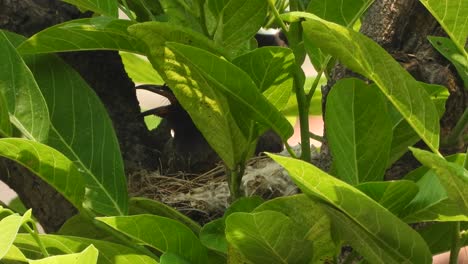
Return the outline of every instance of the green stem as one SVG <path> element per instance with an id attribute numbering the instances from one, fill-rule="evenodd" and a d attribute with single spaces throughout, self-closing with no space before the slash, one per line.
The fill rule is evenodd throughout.
<path id="1" fill-rule="evenodd" d="M 294 87 L 296 94 L 296 98 L 298 106 L 300 127 L 301 145 L 301 159 L 307 162 L 311 162 L 311 156 L 310 152 L 311 150 L 310 146 L 309 127 L 309 106 L 310 104 L 305 95 L 304 88 L 299 85 L 301 83 L 299 73 L 303 69 L 298 68 L 295 72 L 294 77 Z"/>
<path id="2" fill-rule="evenodd" d="M 458 257 L 460 249 L 460 222 L 455 222 L 454 225 L 452 241 L 450 255 L 449 264 L 457 264 L 458 262 Z"/>
<path id="3" fill-rule="evenodd" d="M 283 20 L 280 17 L 280 15 L 277 9 L 276 8 L 275 4 L 275 0 L 268 0 L 268 3 L 273 14 L 276 19 L 276 20 L 280 26 L 283 32 L 286 34 L 288 31 L 287 27 Z"/>
<path id="4" fill-rule="evenodd" d="M 309 132 L 309 137 L 312 139 L 316 140 L 320 142 L 324 142 L 324 138 L 321 136 L 315 134 L 311 132 Z"/>
<path id="5" fill-rule="evenodd" d="M 30 235 L 31 235 L 38 245 L 39 248 L 41 252 L 44 257 L 48 257 L 50 256 L 46 248 L 42 242 L 39 236 L 39 233 L 37 229 L 36 224 L 34 221 L 30 221 L 26 222 L 22 225 Z M 33 230 L 29 225 L 29 223 L 31 223 L 33 227 Z"/>
<path id="6" fill-rule="evenodd" d="M 232 170 L 228 168 L 226 170 L 228 178 L 228 182 L 230 193 L 230 197 L 231 203 L 242 197 L 241 189 L 240 188 L 243 174 L 245 169 L 245 165 L 241 165 L 243 166 L 237 166 L 239 167 L 233 170 Z"/>
<path id="7" fill-rule="evenodd" d="M 465 109 L 464 113 L 458 121 L 456 125 L 444 142 L 443 145 L 446 146 L 452 146 L 456 144 L 457 144 L 460 139 L 463 139 L 464 132 L 466 128 L 468 125 L 468 109 Z"/>
<path id="8" fill-rule="evenodd" d="M 294 151 L 288 143 L 286 141 L 285 145 L 286 149 L 291 157 L 297 159 L 297 157 Z"/>

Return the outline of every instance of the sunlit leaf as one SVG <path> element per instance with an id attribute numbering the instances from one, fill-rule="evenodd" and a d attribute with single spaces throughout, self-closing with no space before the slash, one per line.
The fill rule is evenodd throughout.
<path id="1" fill-rule="evenodd" d="M 311 164 L 295 159 L 269 154 L 274 160 L 284 166 L 294 181 L 305 194 L 324 203 L 323 207 L 330 215 L 337 235 L 348 243 L 361 254 L 369 263 L 431 263 L 432 256 L 423 239 L 411 228 L 376 202 L 354 187 L 331 176 Z"/>
<path id="2" fill-rule="evenodd" d="M 310 20 L 303 22 L 304 32 L 314 43 L 318 47 L 335 57 L 352 70 L 363 75 L 375 82 L 386 97 L 390 101 L 422 139 L 433 151 L 437 152 L 439 144 L 439 120 L 437 111 L 433 103 L 421 85 L 396 61 L 380 46 L 365 36 L 354 31 L 333 23 L 325 21 L 311 15 L 304 14 Z"/>
<path id="3" fill-rule="evenodd" d="M 119 52 L 126 71 L 128 75 L 134 83 L 145 84 L 151 84 L 160 85 L 165 84 L 163 80 L 152 66 L 150 62 L 146 58 L 136 54 L 125 52 Z"/>
<path id="4" fill-rule="evenodd" d="M 31 220 L 31 210 L 29 210 L 22 216 L 16 214 L 7 216 L 0 221 L 0 260 L 4 257 L 10 249 L 14 242 L 20 228 L 25 222 Z"/>
<path id="5" fill-rule="evenodd" d="M 28 261 L 27 259 L 21 251 L 15 245 L 11 245 L 9 250 L 8 251 L 3 257 L 4 258 L 0 259 L 0 264 L 15 264 L 28 263 Z"/>
<path id="6" fill-rule="evenodd" d="M 18 138 L 6 138 L 0 140 L 0 156 L 8 158 L 19 163 L 31 171 L 52 186 L 77 208 L 80 209 L 84 200 L 85 184 L 83 176 L 73 162 L 56 150 L 40 143 Z"/>
<path id="7" fill-rule="evenodd" d="M 156 264 L 159 262 L 153 256 L 149 256 L 133 248 L 110 242 L 101 240 L 96 240 L 70 236 L 47 235 L 43 234 L 38 236 L 49 253 L 55 255 L 67 254 L 80 252 L 92 244 L 99 252 L 97 264 L 126 264 L 131 263 L 152 264 Z M 43 257 L 37 243 L 31 235 L 27 234 L 18 234 L 14 244 L 30 259 L 39 259 Z"/>
<path id="8" fill-rule="evenodd" d="M 45 142 L 48 136 L 50 123 L 48 108 L 35 79 L 30 70 L 15 49 L 12 43 L 17 41 L 18 36 L 11 33 L 0 31 L 0 68 L 0 91 L 6 104 L 1 107 L 7 108 L 9 115 L 9 119 L 14 126 L 26 137 L 33 140 L 41 142 Z M 9 122 L 3 119 L 0 123 Z"/>
<path id="9" fill-rule="evenodd" d="M 146 50 L 145 44 L 141 41 L 128 33 L 127 28 L 135 23 L 127 20 L 123 20 L 107 17 L 95 17 L 69 21 L 47 28 L 34 35 L 18 47 L 18 51 L 23 54 L 61 52 L 91 50 L 115 50 L 126 51 L 135 53 L 144 54 Z"/>
<path id="10" fill-rule="evenodd" d="M 64 263 L 71 264 L 93 264 L 97 263 L 98 259 L 98 255 L 99 253 L 97 249 L 92 245 L 91 245 L 79 253 L 75 253 L 63 255 L 51 256 L 46 258 L 35 260 L 30 260 L 29 264 L 60 264 Z"/>
<path id="11" fill-rule="evenodd" d="M 129 236 L 139 242 L 156 249 L 163 253 L 172 253 L 178 255 L 194 264 L 204 264 L 207 260 L 207 251 L 196 236 L 188 227 L 177 221 L 167 218 L 154 215 L 135 215 L 133 216 L 111 217 L 100 217 L 96 219 Z"/>
<path id="12" fill-rule="evenodd" d="M 312 258 L 312 241 L 307 239 L 307 234 L 300 228 L 288 217 L 281 213 L 273 211 L 264 211 L 256 213 L 232 213 L 226 220 L 226 235 L 228 242 L 241 252 L 242 255 L 252 263 L 308 263 Z"/>
<path id="13" fill-rule="evenodd" d="M 392 138 L 392 129 L 390 119 L 388 115 L 384 98 L 375 85 L 368 85 L 358 79 L 353 78 L 351 79 L 343 79 L 337 82 L 331 90 L 327 98 L 327 105 L 325 117 L 326 131 L 331 153 L 333 157 L 333 163 L 338 177 L 350 184 L 354 185 L 362 182 L 383 180 L 390 149 Z"/>

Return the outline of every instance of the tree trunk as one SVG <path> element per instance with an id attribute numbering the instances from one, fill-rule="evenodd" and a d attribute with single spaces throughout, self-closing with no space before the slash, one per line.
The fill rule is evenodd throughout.
<path id="1" fill-rule="evenodd" d="M 441 126 L 441 138 L 445 137 L 450 133 L 468 105 L 468 94 L 453 65 L 435 50 L 427 40 L 427 36 L 447 36 L 437 22 L 421 3 L 416 0 L 376 0 L 366 13 L 362 23 L 361 32 L 375 41 L 384 48 L 416 79 L 423 82 L 445 86 L 449 90 L 450 96 L 446 103 L 446 111 L 440 122 Z M 420 164 L 407 152 L 403 157 L 387 170 L 386 179 L 399 179 Z M 326 105 L 326 97 L 332 86 L 339 79 L 353 75 L 349 70 L 345 69 L 341 64 L 334 68 L 332 81 L 322 89 L 323 96 L 322 105 L 324 114 Z M 448 154 L 463 152 L 466 148 L 466 143 L 458 146 L 441 147 L 441 153 Z M 322 167 L 329 168 L 331 161 L 328 145 L 324 144 L 322 148 Z M 423 143 L 419 142 L 417 147 L 425 147 Z"/>

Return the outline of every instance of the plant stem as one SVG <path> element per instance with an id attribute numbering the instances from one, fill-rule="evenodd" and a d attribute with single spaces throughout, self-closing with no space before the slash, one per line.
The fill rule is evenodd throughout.
<path id="1" fill-rule="evenodd" d="M 286 141 L 285 145 L 286 149 L 291 157 L 294 158 L 298 159 L 297 158 L 296 153 L 294 151 L 288 143 Z"/>
<path id="2" fill-rule="evenodd" d="M 30 235 L 31 235 L 38 245 L 39 248 L 41 252 L 44 257 L 48 257 L 50 256 L 47 250 L 41 240 L 38 234 L 38 231 L 36 225 L 34 221 L 29 221 L 27 222 L 26 222 L 22 225 Z M 31 223 L 33 225 L 33 229 L 27 224 Z"/>
<path id="3" fill-rule="evenodd" d="M 452 241 L 450 255 L 449 264 L 457 264 L 458 262 L 458 257 L 460 249 L 460 222 L 455 222 L 454 225 Z"/>
<path id="4" fill-rule="evenodd" d="M 239 165 L 237 169 L 232 170 L 228 168 L 226 168 L 226 170 L 228 178 L 228 182 L 230 193 L 230 198 L 231 202 L 233 202 L 239 198 L 243 196 L 240 189 L 242 177 L 245 169 L 245 165 Z"/>
<path id="5" fill-rule="evenodd" d="M 450 134 L 444 141 L 443 145 L 446 146 L 452 146 L 458 143 L 459 140 L 463 137 L 464 133 L 465 130 L 468 125 L 468 109 L 465 109 L 465 110 L 463 114 Z"/>
<path id="6" fill-rule="evenodd" d="M 324 140 L 325 139 L 321 136 L 315 134 L 311 132 L 309 132 L 309 137 L 312 139 L 316 140 L 320 142 L 323 142 Z"/>
<path id="7" fill-rule="evenodd" d="M 282 30 L 285 34 L 288 32 L 287 26 L 286 25 L 280 17 L 280 15 L 277 9 L 276 10 L 275 1 L 273 0 L 268 0 L 268 3 L 273 14 L 276 19 L 276 20 L 280 26 Z"/>
<path id="8" fill-rule="evenodd" d="M 300 127 L 301 143 L 301 159 L 307 162 L 311 162 L 311 153 L 309 131 L 309 107 L 310 103 L 307 100 L 303 87 L 299 84 L 301 83 L 299 73 L 302 69 L 298 67 L 295 72 L 294 77 L 294 87 L 296 94 L 296 98 L 298 106 Z"/>

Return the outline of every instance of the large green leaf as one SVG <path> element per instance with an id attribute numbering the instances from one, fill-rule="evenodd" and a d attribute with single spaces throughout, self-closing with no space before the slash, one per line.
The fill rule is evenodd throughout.
<path id="1" fill-rule="evenodd" d="M 28 59 L 28 64 L 33 72 L 45 98 L 50 112 L 52 126 L 48 141 L 48 145 L 58 150 L 73 161 L 83 175 L 87 185 L 85 206 L 100 214 L 107 215 L 126 215 L 128 200 L 126 185 L 126 178 L 118 142 L 110 119 L 102 103 L 98 97 L 76 71 L 54 55 L 38 55 Z"/>
<path id="2" fill-rule="evenodd" d="M 400 215 L 402 211 L 413 199 L 417 194 L 419 189 L 417 184 L 411 181 L 405 180 L 401 180 L 397 181 L 368 182 L 360 184 L 355 187 L 380 204 L 395 215 Z"/>
<path id="3" fill-rule="evenodd" d="M 145 44 L 128 33 L 127 28 L 135 23 L 127 20 L 122 20 L 106 17 L 95 17 L 70 21 L 50 27 L 34 35 L 18 47 L 18 51 L 23 54 L 60 52 L 88 50 L 119 50 L 137 53 L 144 54 L 146 50 Z"/>
<path id="4" fill-rule="evenodd" d="M 204 82 L 218 92 L 220 92 L 240 108 L 244 108 L 245 120 L 235 120 L 242 122 L 249 120 L 253 120 L 269 128 L 271 128 L 284 140 L 288 139 L 293 133 L 293 129 L 289 123 L 279 112 L 274 106 L 270 104 L 262 94 L 258 90 L 255 84 L 247 74 L 232 64 L 213 54 L 203 50 L 189 46 L 175 43 L 170 43 L 167 50 L 174 54 L 176 62 L 182 63 L 192 71 L 190 73 L 196 81 Z M 166 69 L 166 72 L 173 71 L 172 69 Z M 167 61 L 173 58 L 167 57 Z M 188 76 L 181 75 L 187 78 Z"/>
<path id="5" fill-rule="evenodd" d="M 276 198 L 268 201 L 256 208 L 253 212 L 260 212 L 268 210 L 282 213 L 288 217 L 300 228 L 306 231 L 307 235 L 307 239 L 313 241 L 313 263 L 323 263 L 328 261 L 332 261 L 337 249 L 331 237 L 330 220 L 328 216 L 324 211 L 319 203 L 302 194 L 292 196 Z"/>
<path id="6" fill-rule="evenodd" d="M 64 0 L 62 1 L 67 2 L 76 6 L 80 8 L 80 9 L 89 10 L 99 14 L 101 14 L 116 18 L 118 17 L 118 1 L 116 0 Z"/>
<path id="7" fill-rule="evenodd" d="M 242 253 L 242 255 L 252 263 L 308 263 L 312 258 L 312 241 L 307 239 L 307 234 L 304 229 L 298 228 L 296 224 L 288 217 L 281 213 L 273 211 L 265 211 L 256 213 L 234 213 L 227 217 L 226 222 L 226 236 L 229 243 Z"/>
<path id="8" fill-rule="evenodd" d="M 41 241 L 49 253 L 50 254 L 55 255 L 68 254 L 80 252 L 92 244 L 99 252 L 97 264 L 126 264 L 131 263 L 152 264 L 156 264 L 159 262 L 154 258 L 129 247 L 107 241 L 87 239 L 85 238 L 68 236 L 48 235 L 38 235 Z M 18 235 L 14 243 L 29 259 L 39 259 L 43 257 L 36 241 L 28 234 L 18 234 Z"/>
<path id="9" fill-rule="evenodd" d="M 324 207 L 331 215 L 335 227 L 339 228 L 338 233 L 348 243 L 366 258 L 370 263 L 430 263 L 432 259 L 431 254 L 424 241 L 414 230 L 373 200 L 352 186 L 329 175 L 311 164 L 298 160 L 270 154 L 273 159 L 286 168 L 293 180 L 305 194 L 324 203 Z"/>
<path id="10" fill-rule="evenodd" d="M 461 213 L 468 216 L 468 171 L 464 167 L 448 161 L 437 155 L 429 152 L 417 149 L 411 148 L 413 154 L 421 163 L 435 171 L 441 183 L 444 187 L 447 193 L 448 198 L 457 204 Z"/>
<path id="11" fill-rule="evenodd" d="M 206 263 L 207 259 L 207 251 L 193 232 L 186 226 L 177 221 L 168 218 L 152 215 L 135 215 L 133 216 L 111 217 L 100 217 L 95 219 L 103 222 L 113 228 L 148 246 L 152 247 L 163 253 L 172 253 L 180 256 L 194 264 L 199 263 Z"/>
<path id="12" fill-rule="evenodd" d="M 22 225 L 31 219 L 31 210 L 29 210 L 22 216 L 16 214 L 7 216 L 0 221 L 0 259 L 2 259 L 8 252 L 13 244 L 14 241 L 17 236 L 19 230 Z"/>
<path id="13" fill-rule="evenodd" d="M 352 70 L 363 75 L 376 83 L 386 97 L 391 102 L 423 140 L 433 151 L 437 152 L 439 144 L 439 120 L 436 108 L 423 88 L 411 75 L 380 46 L 362 34 L 333 23 L 322 20 L 319 18 L 307 13 L 300 13 L 299 16 L 305 16 L 312 19 L 303 22 L 304 32 L 317 47 L 337 58 L 344 64 Z"/>
<path id="14" fill-rule="evenodd" d="M 134 197 L 130 199 L 129 208 L 129 214 L 133 215 L 140 214 L 151 214 L 166 217 L 171 219 L 176 220 L 184 224 L 191 229 L 194 233 L 198 235 L 201 229 L 199 224 L 188 217 L 179 212 L 175 209 L 171 207 L 160 202 L 154 200 L 141 197 Z"/>
<path id="15" fill-rule="evenodd" d="M 455 66 L 460 77 L 464 83 L 465 89 L 468 89 L 468 56 L 464 56 L 457 48 L 454 42 L 450 39 L 444 37 L 428 36 L 428 39 L 434 48 L 436 49 L 447 59 Z"/>
<path id="16" fill-rule="evenodd" d="M 139 55 L 133 53 L 123 52 L 119 52 L 126 71 L 128 75 L 134 83 L 145 84 L 151 84 L 160 85 L 164 84 L 164 81 L 152 66 L 148 59 Z"/>
<path id="17" fill-rule="evenodd" d="M 386 104 L 382 95 L 375 85 L 368 85 L 364 82 L 358 79 L 353 78 L 351 79 L 343 79 L 337 82 L 331 90 L 327 98 L 327 105 L 325 117 L 326 130 L 331 153 L 333 157 L 333 163 L 338 177 L 351 184 L 355 185 L 361 182 L 383 180 L 390 149 L 392 138 L 392 131 L 391 122 L 386 108 Z"/>
<path id="18" fill-rule="evenodd" d="M 77 208 L 80 209 L 84 200 L 85 184 L 83 176 L 73 162 L 56 150 L 40 143 L 18 138 L 7 138 L 5 139 L 0 139 L 0 156 L 8 158 L 21 164 L 52 186 Z"/>
<path id="19" fill-rule="evenodd" d="M 0 137 L 8 137 L 12 135 L 12 127 L 9 119 L 9 115 L 7 102 L 3 94 L 3 93 L 0 92 Z"/>
<path id="20" fill-rule="evenodd" d="M 178 25 L 184 27 L 190 28 L 198 32 L 203 33 L 202 25 L 200 23 L 200 7 L 196 1 L 176 0 L 158 0 L 165 14 L 165 19 L 167 19 L 169 23 Z"/>
<path id="21" fill-rule="evenodd" d="M 238 57 L 233 60 L 232 63 L 240 68 L 249 75 L 266 98 L 272 104 L 279 110 L 281 110 L 285 108 L 291 95 L 293 82 L 293 75 L 295 68 L 295 59 L 291 49 L 289 49 L 278 47 L 263 47 Z"/>
<path id="22" fill-rule="evenodd" d="M 75 253 L 63 255 L 51 256 L 46 258 L 35 260 L 30 260 L 29 264 L 64 264 L 62 263 L 71 264 L 93 264 L 97 263 L 98 259 L 98 255 L 99 253 L 97 249 L 92 245 L 91 245 L 79 253 Z"/>
<path id="23" fill-rule="evenodd" d="M 205 13 L 209 32 L 213 34 L 213 38 L 217 44 L 227 49 L 231 56 L 235 56 L 243 46 L 245 46 L 261 27 L 267 14 L 268 2 L 264 0 L 225 0 L 221 1 L 217 0 L 207 0 L 205 6 Z"/>
<path id="24" fill-rule="evenodd" d="M 12 43 L 15 42 L 17 37 L 11 33 L 0 31 L 0 62 L 0 92 L 7 103 L 1 107 L 7 107 L 11 123 L 22 132 L 24 136 L 30 139 L 42 142 L 47 140 L 50 124 L 49 115 L 46 103 L 31 72 L 15 49 Z"/>
<path id="25" fill-rule="evenodd" d="M 149 22 L 145 23 L 140 23 L 129 27 L 128 31 L 137 38 L 145 42 L 149 48 L 148 58 L 158 72 L 164 79 L 164 70 L 161 68 L 164 63 L 164 53 L 165 55 L 164 47 L 166 42 L 175 42 L 193 46 L 194 47 L 198 47 L 212 52 L 216 54 L 222 54 L 223 52 L 221 48 L 217 46 L 210 39 L 198 32 L 191 30 L 188 28 L 175 25 L 169 23 L 153 22 Z"/>
<path id="26" fill-rule="evenodd" d="M 468 2 L 465 0 L 452 0 L 448 1 L 432 0 L 419 0 L 431 13 L 441 25 L 449 36 L 454 41 L 460 52 L 464 54 L 465 58 L 467 54 L 465 50 L 465 45 L 467 40 L 468 34 L 468 16 L 465 15 L 468 14 Z"/>

